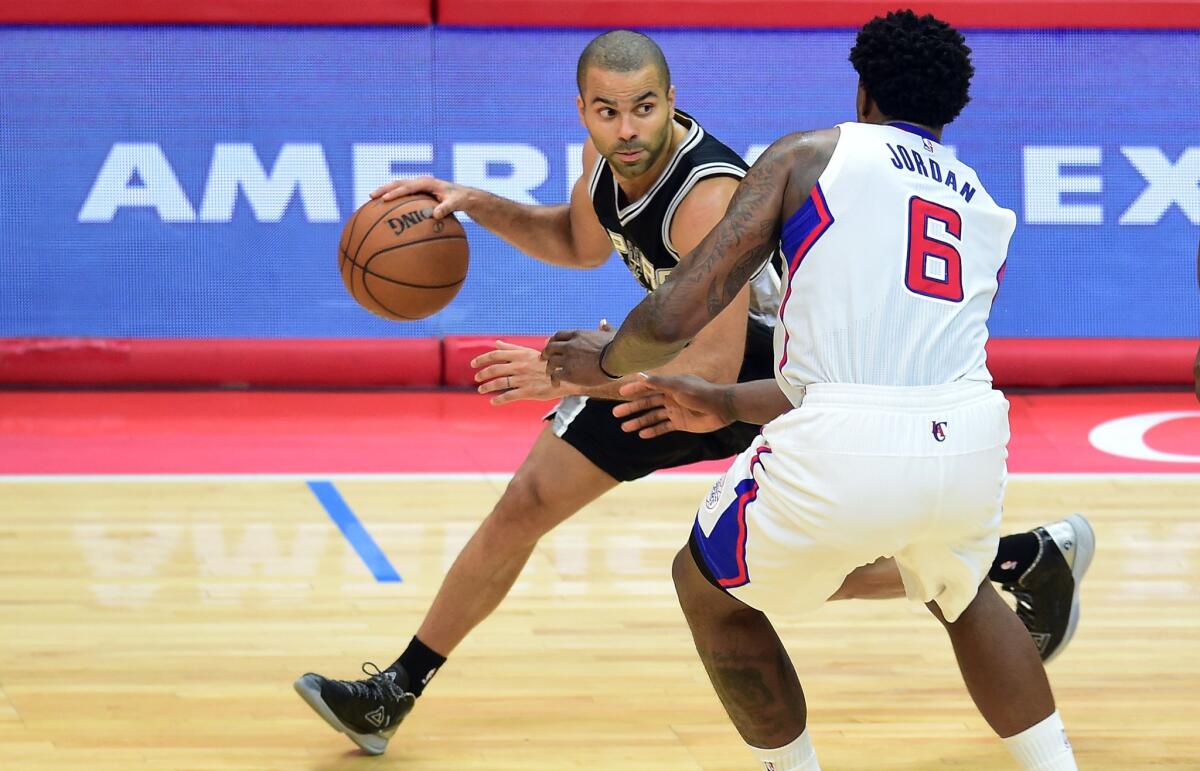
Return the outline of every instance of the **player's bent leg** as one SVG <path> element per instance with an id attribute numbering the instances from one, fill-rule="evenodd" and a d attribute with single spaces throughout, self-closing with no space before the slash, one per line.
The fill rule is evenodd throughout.
<path id="1" fill-rule="evenodd" d="M 946 628 L 967 688 L 981 714 L 1026 769 L 1075 769 L 1073 755 L 1061 726 L 1045 671 L 1036 648 L 1017 617 L 999 596 L 990 581 L 983 581 L 973 601 L 952 623 L 946 620 L 935 602 L 927 606 Z"/>
<path id="2" fill-rule="evenodd" d="M 490 614 L 509 591 L 540 538 L 586 505 L 617 485 L 617 481 L 597 467 L 576 449 L 554 434 L 548 426 L 539 436 L 529 454 L 506 488 L 500 499 L 455 560 L 417 633 L 418 638 L 439 654 L 448 655 L 465 637 L 467 633 Z"/>
<path id="3" fill-rule="evenodd" d="M 507 594 L 541 536 L 618 483 L 547 428 L 543 431 L 490 514 L 467 543 L 446 576 L 416 636 L 398 660 L 382 672 L 377 670 L 361 681 L 338 681 L 310 672 L 294 682 L 296 691 L 330 726 L 343 733 L 369 754 L 381 754 L 435 671 L 472 628 L 486 618 Z"/>
<path id="4" fill-rule="evenodd" d="M 1074 636 L 1080 617 L 1080 591 L 1082 580 L 1091 563 L 1095 548 L 1095 536 L 1089 522 L 1079 513 L 1039 527 L 1028 532 L 1009 535 L 1000 539 L 997 554 L 988 576 L 1015 598 L 1017 615 L 1034 641 L 1042 659 L 1048 663 L 1063 651 Z M 889 599 L 903 597 L 905 593 L 898 569 L 891 558 L 883 558 L 852 571 L 830 600 L 861 599 Z"/>
<path id="5" fill-rule="evenodd" d="M 717 694 L 739 733 L 752 748 L 785 748 L 793 758 L 773 758 L 774 768 L 817 769 L 806 732 L 806 704 L 799 680 L 786 651 L 765 614 L 746 605 L 715 586 L 702 574 L 689 548 L 685 547 L 675 556 L 672 572 L 680 605 L 687 619 L 697 650 Z"/>

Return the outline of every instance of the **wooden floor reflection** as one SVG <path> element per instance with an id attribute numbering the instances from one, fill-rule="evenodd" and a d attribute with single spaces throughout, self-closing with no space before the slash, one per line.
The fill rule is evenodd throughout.
<path id="1" fill-rule="evenodd" d="M 291 681 L 306 670 L 352 678 L 366 659 L 384 666 L 405 646 L 453 557 L 502 489 L 504 477 L 335 479 L 336 488 L 402 578 L 401 582 L 378 582 L 302 478 L 90 479 L 0 480 L 0 768 L 375 769 L 751 769 L 754 765 L 712 694 L 674 600 L 667 567 L 709 482 L 699 478 L 652 479 L 619 488 L 544 539 L 509 599 L 451 658 L 382 757 L 368 760 L 315 716 L 292 692 Z M 1099 548 L 1083 592 L 1084 614 L 1076 640 L 1049 672 L 1082 769 L 1200 768 L 1195 712 L 1200 678 L 1200 478 L 1019 478 L 1010 483 L 1006 530 L 1020 529 L 1079 510 L 1091 517 Z M 962 686 L 943 632 L 919 606 L 895 601 L 831 604 L 810 618 L 778 621 L 810 699 L 811 734 L 826 769 L 1006 769 L 1015 767 L 975 712 Z"/>

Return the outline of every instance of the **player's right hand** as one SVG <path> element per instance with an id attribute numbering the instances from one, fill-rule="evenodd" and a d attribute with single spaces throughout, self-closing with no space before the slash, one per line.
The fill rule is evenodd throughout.
<path id="1" fill-rule="evenodd" d="M 642 439 L 653 438 L 674 431 L 694 433 L 706 433 L 717 430 L 733 422 L 732 407 L 729 403 L 730 387 L 715 384 L 696 376 L 658 376 L 641 374 L 637 380 L 621 387 L 620 394 L 630 400 L 613 408 L 614 417 L 629 419 L 622 421 L 622 430 L 628 433 L 637 432 Z"/>
<path id="2" fill-rule="evenodd" d="M 424 176 L 411 179 L 397 180 L 379 187 L 371 193 L 371 198 L 386 202 L 417 194 L 431 195 L 440 202 L 433 210 L 434 218 L 441 219 L 455 211 L 465 211 L 468 197 L 472 188 L 457 185 L 447 181 L 428 176 Z"/>

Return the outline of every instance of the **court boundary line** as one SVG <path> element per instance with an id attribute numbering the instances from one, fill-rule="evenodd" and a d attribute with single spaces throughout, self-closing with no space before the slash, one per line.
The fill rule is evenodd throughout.
<path id="1" fill-rule="evenodd" d="M 378 583 L 399 583 L 403 580 L 391 563 L 386 554 L 378 545 L 365 526 L 354 513 L 331 480 L 325 479 L 309 479 L 306 484 L 345 539 L 350 544 Z"/>
<path id="2" fill-rule="evenodd" d="M 513 477 L 513 472 L 426 472 L 330 473 L 309 472 L 305 473 L 215 473 L 69 474 L 0 474 L 0 484 L 43 483 L 98 483 L 205 482 L 224 481 L 240 483 L 293 481 L 306 483 L 310 480 L 400 482 L 473 481 L 506 482 Z M 1011 481 L 1051 482 L 1101 480 L 1106 481 L 1177 481 L 1200 482 L 1200 472 L 1014 472 L 1007 475 Z M 672 472 L 658 473 L 635 481 L 635 483 L 675 481 L 694 482 L 704 481 L 712 482 L 724 472 Z"/>

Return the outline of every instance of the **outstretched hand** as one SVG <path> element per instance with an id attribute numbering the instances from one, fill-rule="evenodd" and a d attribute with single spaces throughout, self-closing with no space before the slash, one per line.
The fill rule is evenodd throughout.
<path id="1" fill-rule="evenodd" d="M 695 433 L 706 433 L 717 430 L 733 422 L 732 389 L 728 386 L 716 385 L 696 376 L 659 376 L 641 374 L 639 379 L 622 387 L 619 393 L 630 400 L 615 407 L 612 414 L 619 418 L 629 418 L 622 422 L 622 430 L 628 433 L 636 432 L 644 440 L 676 431 Z"/>
<path id="2" fill-rule="evenodd" d="M 490 404 L 499 405 L 522 400 L 554 400 L 575 392 L 570 386 L 553 384 L 540 357 L 540 350 L 497 340 L 495 349 L 474 358 L 469 364 L 476 369 L 475 380 L 479 385 L 477 389 L 480 394 L 494 394 Z"/>

